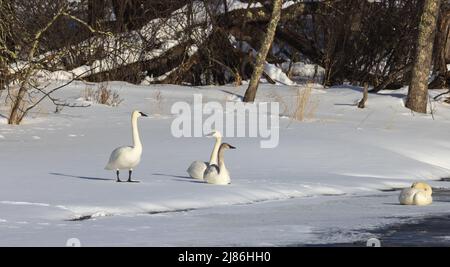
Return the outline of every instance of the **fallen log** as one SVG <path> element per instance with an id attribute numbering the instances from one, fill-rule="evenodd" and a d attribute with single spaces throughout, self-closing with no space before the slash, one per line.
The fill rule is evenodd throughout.
<path id="1" fill-rule="evenodd" d="M 107 80 L 121 80 L 133 83 L 138 83 L 145 77 L 141 74 L 145 72 L 149 76 L 159 76 L 167 72 L 177 66 L 181 60 L 187 49 L 192 43 L 190 41 L 171 48 L 160 56 L 152 59 L 140 61 L 125 65 L 121 65 L 116 68 L 103 71 L 89 75 L 85 79 L 91 82 L 99 82 Z"/>
<path id="2" fill-rule="evenodd" d="M 412 64 L 410 63 L 395 71 L 393 71 L 377 86 L 368 92 L 371 93 L 377 93 L 382 90 L 386 89 L 388 85 L 394 83 L 397 78 L 404 75 L 405 73 L 410 71 L 412 67 Z"/>

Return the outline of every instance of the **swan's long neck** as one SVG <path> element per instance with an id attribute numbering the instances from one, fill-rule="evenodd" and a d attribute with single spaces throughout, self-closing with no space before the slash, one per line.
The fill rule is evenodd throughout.
<path id="1" fill-rule="evenodd" d="M 142 150 L 142 145 L 140 140 L 138 128 L 137 123 L 137 116 L 133 116 L 132 119 L 132 130 L 133 144 L 134 148 L 139 149 L 137 150 Z"/>
<path id="2" fill-rule="evenodd" d="M 223 170 L 225 169 L 224 155 L 225 149 L 222 147 L 221 147 L 218 152 L 218 159 L 219 173 Z"/>
<path id="3" fill-rule="evenodd" d="M 213 164 L 217 165 L 218 163 L 218 154 L 221 143 L 221 137 L 216 137 L 216 141 L 212 152 L 210 158 L 210 164 Z"/>

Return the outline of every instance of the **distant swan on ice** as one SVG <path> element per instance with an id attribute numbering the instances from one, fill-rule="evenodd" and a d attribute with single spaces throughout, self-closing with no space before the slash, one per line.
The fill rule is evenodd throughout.
<path id="1" fill-rule="evenodd" d="M 211 133 L 205 136 L 211 137 L 215 137 L 216 139 L 215 144 L 212 151 L 209 162 L 197 161 L 192 162 L 187 171 L 190 176 L 191 177 L 197 179 L 203 180 L 204 176 L 204 173 L 206 169 L 210 164 L 214 164 L 217 165 L 217 156 L 219 149 L 221 143 L 222 137 L 221 133 L 216 130 Z"/>
<path id="2" fill-rule="evenodd" d="M 231 182 L 229 173 L 225 166 L 224 159 L 224 151 L 227 149 L 235 149 L 235 147 L 230 145 L 226 143 L 222 143 L 220 147 L 218 153 L 218 165 L 213 164 L 209 165 L 205 171 L 204 175 L 204 179 L 207 183 L 221 185 L 226 185 L 231 183 L 229 182 Z"/>
<path id="3" fill-rule="evenodd" d="M 125 146 L 119 147 L 112 151 L 109 161 L 105 168 L 107 170 L 116 170 L 117 182 L 121 182 L 119 175 L 119 170 L 125 169 L 129 169 L 129 177 L 127 182 L 139 182 L 137 181 L 132 181 L 131 179 L 133 168 L 137 166 L 140 161 L 143 148 L 140 139 L 137 124 L 137 119 L 142 116 L 147 117 L 147 115 L 139 111 L 135 110 L 132 114 L 131 119 L 132 130 L 133 146 Z"/>
<path id="4" fill-rule="evenodd" d="M 428 184 L 421 182 L 416 182 L 409 188 L 403 189 L 400 194 L 399 199 L 400 204 L 407 205 L 428 205 L 432 203 L 432 189 Z"/>

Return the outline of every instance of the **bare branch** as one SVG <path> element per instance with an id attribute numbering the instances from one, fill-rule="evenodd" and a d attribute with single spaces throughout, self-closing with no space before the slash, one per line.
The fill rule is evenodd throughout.
<path id="1" fill-rule="evenodd" d="M 33 104 L 27 108 L 25 109 L 24 113 L 26 113 L 30 110 L 35 107 L 46 98 L 50 97 L 50 95 L 60 89 L 65 87 L 69 85 L 74 81 L 81 77 L 86 73 L 92 70 L 90 69 L 78 75 L 69 81 L 64 84 L 57 87 L 43 94 L 45 95 L 40 98 L 40 99 Z"/>

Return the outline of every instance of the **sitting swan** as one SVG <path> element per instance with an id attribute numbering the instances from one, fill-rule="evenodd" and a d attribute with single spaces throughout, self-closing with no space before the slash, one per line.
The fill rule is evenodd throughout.
<path id="1" fill-rule="evenodd" d="M 112 151 L 109 161 L 105 168 L 107 170 L 116 170 L 117 182 L 121 182 L 119 175 L 119 170 L 124 169 L 129 169 L 129 177 L 127 182 L 139 182 L 137 181 L 132 181 L 131 177 L 134 166 L 135 167 L 139 164 L 143 148 L 140 139 L 137 124 L 137 118 L 143 116 L 147 117 L 147 115 L 139 111 L 133 111 L 131 118 L 133 143 L 133 146 L 125 146 L 119 147 Z"/>
<path id="2" fill-rule="evenodd" d="M 407 205 L 428 205 L 432 203 L 432 189 L 428 184 L 421 182 L 416 182 L 410 187 L 412 188 L 407 188 L 402 190 L 399 197 L 400 204 Z"/>
<path id="3" fill-rule="evenodd" d="M 205 136 L 211 137 L 215 137 L 216 141 L 210 157 L 210 161 L 209 162 L 197 161 L 192 162 L 187 171 L 190 176 L 190 177 L 203 180 L 203 176 L 206 169 L 210 164 L 214 164 L 217 165 L 217 154 L 221 143 L 222 137 L 221 133 L 217 130 Z"/>
<path id="4" fill-rule="evenodd" d="M 212 164 L 206 168 L 204 175 L 204 179 L 206 182 L 211 184 L 226 185 L 230 183 L 230 178 L 229 173 L 225 166 L 224 159 L 224 151 L 227 149 L 234 149 L 236 148 L 226 143 L 222 143 L 220 147 L 218 153 L 218 165 Z"/>

